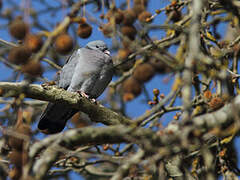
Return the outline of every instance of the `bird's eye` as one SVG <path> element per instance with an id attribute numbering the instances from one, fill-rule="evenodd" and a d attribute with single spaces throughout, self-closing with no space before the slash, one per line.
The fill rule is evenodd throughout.
<path id="1" fill-rule="evenodd" d="M 96 45 L 96 48 L 98 48 L 100 47 Z"/>

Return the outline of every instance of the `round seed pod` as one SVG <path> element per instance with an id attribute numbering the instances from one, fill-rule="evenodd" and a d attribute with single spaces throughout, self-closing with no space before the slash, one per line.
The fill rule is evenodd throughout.
<path id="1" fill-rule="evenodd" d="M 125 60 L 131 53 L 131 51 L 129 49 L 125 48 L 121 49 L 119 49 L 118 52 L 117 56 L 119 59 L 120 60 Z"/>
<path id="2" fill-rule="evenodd" d="M 142 11 L 140 15 L 139 13 L 138 20 L 142 23 L 148 23 L 152 21 L 153 20 L 148 21 L 149 17 L 150 19 L 152 15 L 151 13 L 147 11 L 143 11 L 143 13 Z"/>
<path id="3" fill-rule="evenodd" d="M 120 9 L 116 8 L 114 8 L 110 10 L 106 13 L 105 18 L 108 19 L 109 23 L 111 20 L 111 18 L 114 18 L 116 24 L 120 24 L 122 21 L 124 17 L 123 13 Z"/>
<path id="4" fill-rule="evenodd" d="M 29 34 L 28 34 L 25 39 L 24 41 L 24 45 L 32 52 L 36 52 L 39 51 L 43 44 L 43 42 L 40 36 L 39 35 Z"/>
<path id="5" fill-rule="evenodd" d="M 29 58 L 31 55 L 31 51 L 25 46 L 18 46 L 20 47 L 15 47 L 11 49 L 8 55 L 8 60 L 12 63 L 19 65 L 20 64 L 24 64 L 28 62 Z"/>
<path id="6" fill-rule="evenodd" d="M 142 4 L 134 4 L 133 8 L 132 8 L 136 15 L 137 16 L 146 9 L 145 8 Z"/>
<path id="7" fill-rule="evenodd" d="M 86 38 L 90 37 L 90 36 L 92 33 L 92 28 L 89 24 L 85 23 L 81 24 L 79 24 L 77 31 L 78 36 L 82 38 Z"/>
<path id="8" fill-rule="evenodd" d="M 161 61 L 155 58 L 151 58 L 149 61 L 150 64 L 154 67 L 156 72 L 160 74 L 164 74 L 169 72 L 171 71 L 170 68 Z"/>
<path id="9" fill-rule="evenodd" d="M 40 62 L 38 62 L 31 60 L 33 61 L 30 61 L 26 64 L 21 67 L 21 70 L 22 72 L 32 76 L 41 76 L 43 72 L 43 69 Z"/>
<path id="10" fill-rule="evenodd" d="M 143 83 L 150 80 L 154 75 L 155 74 L 155 70 L 153 66 L 151 64 L 147 63 L 144 63 L 136 67 L 135 71 L 134 69 L 133 78 L 136 79 L 138 81 Z"/>
<path id="11" fill-rule="evenodd" d="M 126 93 L 131 93 L 135 96 L 134 97 L 138 96 L 141 92 L 142 88 L 140 83 L 135 79 L 133 77 L 129 77 L 128 79 L 123 82 L 123 92 Z"/>
<path id="12" fill-rule="evenodd" d="M 104 24 L 101 28 L 100 26 L 100 29 L 106 38 L 107 37 L 111 37 L 113 34 L 114 28 L 112 24 L 110 23 L 106 23 L 108 24 Z"/>
<path id="13" fill-rule="evenodd" d="M 59 53 L 64 55 L 70 52 L 73 48 L 73 40 L 71 36 L 66 33 L 62 33 L 64 34 L 60 34 L 55 40 L 55 43 L 54 43 L 56 51 Z"/>
<path id="14" fill-rule="evenodd" d="M 132 9 L 128 9 L 123 12 L 124 16 L 122 24 L 123 23 L 125 25 L 131 25 L 135 22 L 136 18 L 136 14 L 135 13 Z"/>
<path id="15" fill-rule="evenodd" d="M 25 36 L 28 32 L 29 28 L 28 24 L 25 23 L 22 19 L 22 17 L 18 17 L 10 24 L 9 29 L 9 31 L 11 35 L 12 36 L 17 39 L 22 40 L 20 39 L 24 39 Z"/>
<path id="16" fill-rule="evenodd" d="M 135 27 L 133 26 L 122 26 L 121 29 L 122 34 L 126 36 L 131 40 L 134 40 L 137 33 L 137 31 Z"/>

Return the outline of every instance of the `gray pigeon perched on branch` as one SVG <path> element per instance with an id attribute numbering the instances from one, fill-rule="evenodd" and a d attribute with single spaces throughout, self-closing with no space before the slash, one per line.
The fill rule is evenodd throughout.
<path id="1" fill-rule="evenodd" d="M 113 73 L 113 65 L 111 57 L 106 44 L 102 41 L 98 40 L 90 42 L 83 48 L 76 50 L 70 57 L 67 61 L 60 72 L 59 79 L 57 83 L 58 87 L 63 88 L 71 92 L 79 92 L 87 97 L 92 98 L 96 98 L 100 96 L 103 92 L 112 79 Z M 61 103 L 52 103 L 50 102 L 45 110 L 41 116 L 39 121 L 38 128 L 42 131 L 50 134 L 59 132 L 63 130 L 66 124 L 67 120 L 73 116 L 78 110 Z"/>

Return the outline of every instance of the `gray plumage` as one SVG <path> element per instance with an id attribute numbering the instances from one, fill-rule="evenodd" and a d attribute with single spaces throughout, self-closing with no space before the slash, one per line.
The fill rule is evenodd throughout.
<path id="1" fill-rule="evenodd" d="M 82 92 L 86 94 L 91 98 L 96 98 L 100 96 L 103 92 L 112 79 L 113 73 L 113 63 L 106 45 L 103 41 L 97 40 L 88 43 L 86 47 L 76 50 L 68 60 L 60 72 L 59 78 L 57 84 L 58 86 L 67 90 L 67 91 L 74 92 L 78 91 Z M 43 131 L 49 133 L 55 133 L 60 132 L 64 128 L 66 123 L 68 119 L 72 117 L 78 110 L 61 103 L 49 103 L 47 107 L 41 116 L 38 128 Z"/>

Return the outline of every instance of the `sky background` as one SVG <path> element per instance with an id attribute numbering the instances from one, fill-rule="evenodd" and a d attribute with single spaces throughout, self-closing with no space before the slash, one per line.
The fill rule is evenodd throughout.
<path id="1" fill-rule="evenodd" d="M 64 7 L 64 1 L 56 0 L 48 0 L 48 4 L 54 8 L 61 9 L 58 13 L 49 12 L 47 11 L 42 15 L 40 16 L 39 20 L 41 24 L 44 24 L 47 29 L 50 30 L 50 25 L 55 24 L 63 19 L 69 10 Z M 152 80 L 145 84 L 146 89 L 151 97 L 153 96 L 151 92 L 155 88 L 159 88 L 160 92 L 166 95 L 169 93 L 172 85 L 174 76 L 171 74 L 166 75 L 159 75 L 155 76 Z M 126 110 L 127 108 L 127 113 L 131 118 L 135 118 L 141 115 L 148 109 L 150 109 L 146 102 L 146 97 L 142 94 L 132 101 L 127 103 Z M 22 11 L 18 11 L 14 12 L 14 16 L 21 15 L 25 15 L 26 20 L 27 20 L 32 24 L 32 20 L 26 16 L 27 12 L 27 7 L 31 6 L 37 11 L 45 11 L 46 7 L 42 5 L 39 1 L 32 0 L 30 5 L 28 0 L 13 0 L 14 3 L 22 7 Z M 81 39 L 77 37 L 78 44 L 80 47 L 85 45 L 88 42 L 92 40 L 104 40 L 111 47 L 111 40 L 103 36 L 102 32 L 99 31 L 97 26 L 95 24 L 93 27 L 93 32 L 90 38 L 86 39 Z M 10 41 L 14 41 L 9 35 L 7 30 L 7 26 L 8 22 L 4 19 L 0 19 L 0 38 L 4 40 Z M 166 0 L 150 0 L 148 8 L 148 12 L 154 13 L 157 7 L 159 9 L 170 3 Z M 5 81 L 9 79 L 12 75 L 13 71 L 2 63 L 0 63 L 0 81 Z M 160 39 L 165 36 L 165 31 L 151 31 L 149 34 L 151 38 Z M 93 16 L 99 16 L 102 12 L 94 12 L 97 6 L 91 5 L 87 5 L 86 12 Z M 163 24 L 166 16 L 163 12 L 154 19 L 153 24 L 159 25 Z M 165 125 L 171 120 L 175 113 L 168 113 L 161 118 L 161 122 Z M 56 72 L 55 70 L 44 72 L 43 76 L 50 80 L 51 80 Z M 13 6 L 8 1 L 4 1 L 2 11 Z M 226 25 L 222 25 L 217 28 L 220 30 L 219 34 L 224 34 L 226 30 Z M 79 179 L 79 176 L 75 173 L 71 173 L 72 179 Z M 176 51 L 176 47 L 172 47 L 169 51 L 174 54 Z M 240 149 L 239 144 L 239 137 L 235 141 L 236 146 Z M 122 1 L 123 0 L 116 0 L 117 8 Z M 32 29 L 31 32 L 38 32 L 38 29 Z M 43 63 L 46 68 L 49 64 Z M 64 61 L 65 57 L 62 57 L 62 64 Z M 177 103 L 180 104 L 181 103 L 178 99 Z M 71 30 L 69 34 L 73 34 Z M 19 80 L 23 80 L 21 76 Z M 115 80 L 119 77 L 114 77 Z M 165 83 L 166 79 L 169 82 Z M 113 54 L 117 52 L 112 52 Z M 238 151 L 238 156 L 240 155 Z M 104 22 L 106 23 L 106 19 Z"/>

